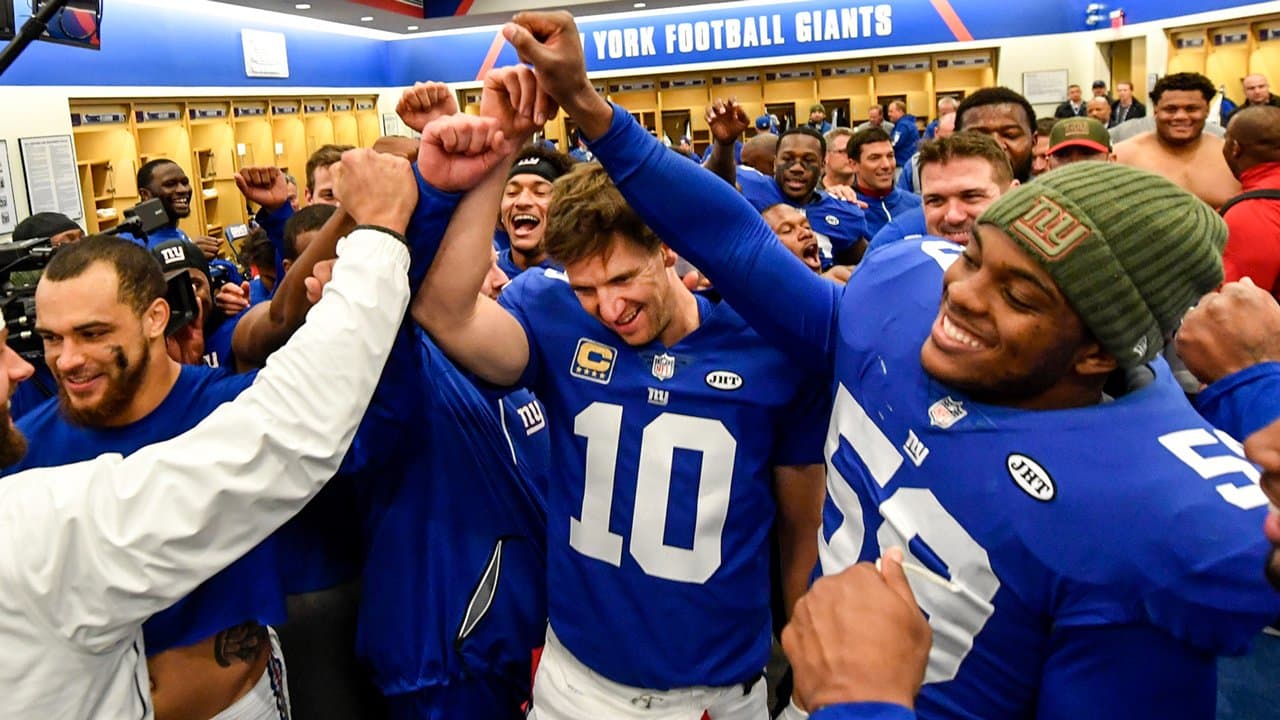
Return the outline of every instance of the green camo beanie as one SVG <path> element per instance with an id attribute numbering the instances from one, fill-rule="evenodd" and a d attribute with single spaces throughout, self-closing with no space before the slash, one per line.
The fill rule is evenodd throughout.
<path id="1" fill-rule="evenodd" d="M 1207 204 L 1160 176 L 1112 163 L 1082 162 L 1059 168 L 1002 196 L 981 215 L 979 222 L 1000 227 L 1047 270 L 1098 341 L 1127 369 L 1154 359 L 1185 313 L 1204 294 L 1223 282 L 1222 253 L 1227 234 L 1226 224 Z"/>

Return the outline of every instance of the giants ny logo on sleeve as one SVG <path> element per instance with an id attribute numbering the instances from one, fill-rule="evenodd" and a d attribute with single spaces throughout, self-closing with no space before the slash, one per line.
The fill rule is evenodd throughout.
<path id="1" fill-rule="evenodd" d="M 516 409 L 526 435 L 532 435 L 545 427 L 545 417 L 541 405 L 536 399 Z"/>
<path id="2" fill-rule="evenodd" d="M 1048 260 L 1057 261 L 1069 254 L 1077 245 L 1091 235 L 1091 230 L 1055 201 L 1046 196 L 1040 196 L 1029 210 L 1011 224 L 1011 230 L 1017 233 Z"/>
<path id="3" fill-rule="evenodd" d="M 578 343 L 570 370 L 571 374 L 582 379 L 606 385 L 610 382 L 613 368 L 617 353 L 616 349 L 586 338 L 581 338 Z"/>

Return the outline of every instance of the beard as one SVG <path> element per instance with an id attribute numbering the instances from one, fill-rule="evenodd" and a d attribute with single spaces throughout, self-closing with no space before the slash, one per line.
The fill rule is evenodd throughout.
<path id="1" fill-rule="evenodd" d="M 101 399 L 93 406 L 75 407 L 63 385 L 59 383 L 59 402 L 61 414 L 72 424 L 85 427 L 104 427 L 126 410 L 143 383 L 150 358 L 150 346 L 144 343 L 138 363 L 131 366 L 121 346 L 112 346 L 110 350 L 115 370 L 108 379 L 107 387 Z"/>
<path id="2" fill-rule="evenodd" d="M 0 429 L 0 467 L 8 467 L 18 462 L 25 456 L 27 449 L 26 439 L 18 429 L 12 423 L 9 404 L 5 403 L 3 409 L 4 427 Z"/>

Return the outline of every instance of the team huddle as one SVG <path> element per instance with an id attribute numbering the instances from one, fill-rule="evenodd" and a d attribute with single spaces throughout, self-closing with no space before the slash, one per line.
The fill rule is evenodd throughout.
<path id="1" fill-rule="evenodd" d="M 1280 416 L 1269 397 L 1280 355 L 1231 366 L 1203 348 L 1245 344 L 1224 327 L 1275 322 L 1276 308 L 1238 310 L 1253 285 L 1222 285 L 1227 225 L 1205 202 L 1158 175 L 1112 163 L 1070 163 L 1022 185 L 1031 157 L 1009 159 L 994 141 L 966 132 L 922 146 L 913 162 L 924 200 L 895 196 L 891 136 L 880 131 L 842 136 L 855 163 L 882 144 L 881 194 L 818 192 L 812 164 L 827 150 L 819 134 L 787 133 L 777 143 L 776 177 L 734 164 L 731 148 L 745 118 L 728 102 L 707 114 L 722 141 L 706 168 L 669 149 L 588 81 L 577 28 L 568 13 L 523 13 L 503 29 L 524 65 L 489 72 L 477 115 L 460 113 L 446 86 L 423 82 L 406 92 L 400 114 L 423 138 L 348 153 L 332 166 L 339 210 L 291 214 L 278 173 L 240 177 L 265 229 L 282 237 L 273 297 L 226 336 L 240 374 L 167 362 L 162 275 L 126 240 L 87 239 L 58 252 L 41 282 L 39 322 L 49 368 L 64 390 L 18 423 L 30 447 L 6 468 L 8 487 L 46 468 L 117 454 L 179 464 L 204 423 L 243 422 L 263 439 L 228 460 L 208 460 L 232 491 L 138 497 L 174 524 L 151 539 L 104 532 L 123 554 L 136 541 L 149 555 L 108 594 L 147 596 L 114 614 L 92 599 L 62 603 L 33 559 L 0 564 L 7 577 L 38 584 L 54 628 L 114 663 L 91 699 L 58 686 L 51 664 L 17 696 L 16 716 L 288 718 L 280 637 L 287 595 L 324 585 L 308 556 L 346 525 L 362 549 L 355 651 L 393 718 L 740 719 L 770 718 L 764 672 L 778 630 L 796 677 L 778 709 L 788 718 L 1212 717 L 1218 656 L 1240 654 L 1280 612 L 1280 595 L 1268 582 L 1267 498 L 1239 440 Z M 158 409 L 140 417 L 91 403 L 103 386 L 80 347 L 110 328 L 78 309 L 86 278 L 113 288 L 146 330 L 140 349 L 116 348 L 120 370 L 154 354 L 167 380 Z M 144 621 L 145 655 L 204 645 L 244 666 L 243 686 L 196 709 L 165 699 L 179 666 L 139 661 L 138 639 L 119 628 Z M 561 108 L 576 123 L 594 161 L 570 165 L 528 141 Z M 979 176 L 983 211 L 967 223 L 938 187 Z M 1192 405 L 1169 359 L 1181 323 L 1186 367 L 1208 385 Z M 333 383 L 344 419 L 323 425 L 322 383 Z M 910 210 L 920 230 L 867 243 Z M 251 531 L 223 529 L 218 517 L 234 510 Z M 0 684 L 19 687 L 23 671 L 0 664 Z M 158 561 L 168 532 L 182 553 Z M 277 532 L 332 477 L 328 490 Z M 201 559 L 194 537 L 218 550 Z M 495 248 L 494 217 L 508 236 Z M 272 486 L 292 473 L 296 490 Z M 313 384 L 290 388 L 291 371 Z"/>

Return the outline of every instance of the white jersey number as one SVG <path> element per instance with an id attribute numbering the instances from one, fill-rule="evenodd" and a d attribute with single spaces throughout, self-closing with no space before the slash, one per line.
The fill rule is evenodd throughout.
<path id="1" fill-rule="evenodd" d="M 963 247 L 955 243 L 944 240 L 926 240 L 921 243 L 920 249 L 937 263 L 944 272 L 953 264 L 964 251 Z"/>
<path id="2" fill-rule="evenodd" d="M 987 553 L 945 509 L 930 490 L 919 488 L 901 488 L 892 493 L 878 508 L 883 520 L 875 536 L 881 553 L 893 546 L 902 547 L 909 561 L 924 568 L 931 564 L 914 555 L 909 543 L 914 539 L 947 566 L 950 579 L 933 573 L 927 578 L 914 572 L 907 574 L 918 604 L 928 614 L 934 640 L 925 681 L 930 683 L 953 680 L 978 635 L 995 611 L 992 601 L 1000 586 Z M 858 561 L 867 531 L 860 500 L 832 460 L 842 438 L 853 448 L 879 487 L 886 487 L 903 463 L 903 456 L 843 385 L 839 385 L 826 444 L 828 496 L 845 517 L 828 542 L 819 537 L 819 552 L 824 575 L 837 573 Z"/>
<path id="3" fill-rule="evenodd" d="M 630 554 L 647 575 L 680 582 L 703 583 L 721 566 L 722 533 L 727 518 L 737 441 L 719 420 L 663 412 L 643 429 L 631 529 Z M 623 537 L 609 530 L 623 411 L 620 405 L 594 402 L 575 417 L 575 434 L 587 439 L 584 497 L 580 518 L 570 518 L 570 546 L 582 554 L 616 566 L 621 566 Z M 699 452 L 702 456 L 693 544 L 690 549 L 666 544 L 665 539 L 674 452 L 677 448 Z"/>
<path id="4" fill-rule="evenodd" d="M 1216 429 L 1213 434 L 1202 428 L 1198 428 L 1169 433 L 1159 437 L 1159 442 L 1168 450 L 1206 480 L 1238 476 L 1243 477 L 1247 482 L 1241 486 L 1229 481 L 1215 485 L 1215 489 L 1229 503 L 1245 510 L 1250 510 L 1267 505 L 1267 498 L 1258 484 L 1260 472 L 1243 457 L 1243 446 L 1228 434 Z M 1195 448 L 1214 447 L 1224 445 L 1234 454 L 1206 457 Z"/>

